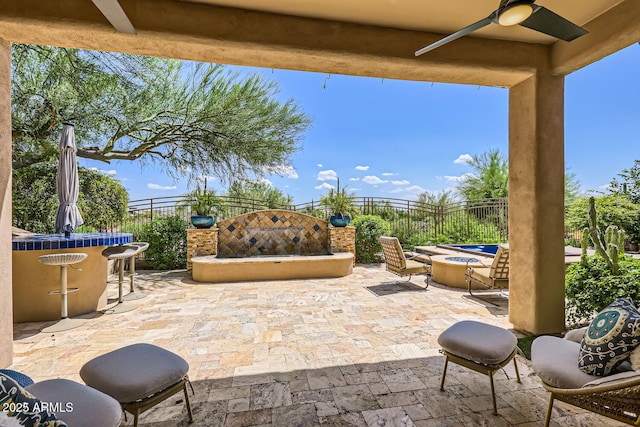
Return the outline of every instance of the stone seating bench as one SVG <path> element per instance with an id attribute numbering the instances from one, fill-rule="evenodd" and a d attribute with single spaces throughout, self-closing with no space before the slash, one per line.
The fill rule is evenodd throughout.
<path id="1" fill-rule="evenodd" d="M 220 258 L 211 255 L 192 257 L 192 277 L 194 281 L 214 283 L 265 280 L 279 280 L 317 278 L 333 278 L 346 276 L 352 273 L 354 258 L 354 254 L 347 252 L 338 252 L 328 255 L 305 256 L 291 255 L 275 255 L 239 258 Z"/>

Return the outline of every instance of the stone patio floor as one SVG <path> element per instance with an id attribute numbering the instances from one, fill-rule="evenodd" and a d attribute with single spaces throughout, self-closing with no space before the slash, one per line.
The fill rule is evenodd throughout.
<path id="1" fill-rule="evenodd" d="M 492 415 L 489 378 L 450 363 L 444 392 L 438 389 L 444 358 L 438 352 L 437 336 L 456 321 L 469 319 L 509 328 L 506 303 L 495 309 L 465 296 L 465 292 L 432 283 L 425 292 L 423 277 L 414 277 L 411 284 L 401 284 L 380 265 L 358 266 L 348 278 L 217 284 L 197 284 L 183 271 L 164 272 L 140 271 L 137 280 L 140 290 L 148 294 L 134 311 L 121 314 L 96 314 L 84 316 L 90 320 L 80 328 L 52 335 L 38 332 L 46 323 L 15 324 L 14 331 L 14 363 L 10 368 L 27 373 L 37 381 L 59 377 L 81 381 L 78 372 L 86 361 L 119 347 L 140 342 L 152 343 L 179 354 L 188 361 L 195 394 L 191 398 L 196 426 L 421 426 L 542 426 L 549 396 L 525 360 L 518 356 L 522 385 L 514 379 L 513 363 L 495 376 L 499 416 Z M 180 393 L 140 416 L 141 426 L 168 427 L 189 425 Z M 555 403 L 552 426 L 599 426 L 620 424 L 562 403 Z M 115 296 L 117 285 L 110 280 L 110 296 Z M 125 425 L 133 425 L 131 415 Z"/>

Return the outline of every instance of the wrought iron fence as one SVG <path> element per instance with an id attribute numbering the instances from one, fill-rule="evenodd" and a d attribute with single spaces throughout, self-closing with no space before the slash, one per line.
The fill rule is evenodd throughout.
<path id="1" fill-rule="evenodd" d="M 454 242 L 459 243 L 483 243 L 506 242 L 508 238 L 508 208 L 506 199 L 487 199 L 440 205 L 425 204 L 410 200 L 374 197 L 358 197 L 354 199 L 360 214 L 381 216 L 391 224 L 391 234 L 398 237 L 404 244 L 411 245 Z M 192 199 L 186 195 L 182 196 L 143 199 L 131 201 L 128 206 L 129 216 L 123 223 L 112 225 L 111 230 L 130 232 L 138 236 L 145 224 L 158 217 L 176 215 L 188 222 L 191 215 L 190 203 Z M 282 205 L 262 200 L 221 196 L 224 206 L 216 215 L 218 220 L 261 209 L 287 209 L 327 219 L 330 213 L 316 201 L 291 205 Z"/>

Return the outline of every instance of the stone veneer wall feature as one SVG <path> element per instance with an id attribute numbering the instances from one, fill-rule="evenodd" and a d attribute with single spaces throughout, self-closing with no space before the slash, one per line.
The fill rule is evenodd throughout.
<path id="1" fill-rule="evenodd" d="M 356 251 L 355 242 L 355 234 L 356 228 L 352 226 L 345 227 L 329 227 L 330 234 L 331 252 L 351 252 L 354 256 L 354 266 L 355 264 Z"/>
<path id="2" fill-rule="evenodd" d="M 191 259 L 196 256 L 213 255 L 217 255 L 218 239 L 218 228 L 212 228 L 208 229 L 187 229 L 187 271 L 192 271 L 192 264 Z"/>
<path id="3" fill-rule="evenodd" d="M 217 254 L 218 258 L 232 258 L 265 255 L 328 255 L 330 247 L 328 222 L 305 214 L 292 211 L 277 210 L 269 210 L 255 211 L 218 222 L 219 229 Z"/>

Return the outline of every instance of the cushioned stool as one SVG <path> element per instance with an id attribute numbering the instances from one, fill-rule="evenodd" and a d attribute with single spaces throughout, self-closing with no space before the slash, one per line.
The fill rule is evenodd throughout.
<path id="1" fill-rule="evenodd" d="M 511 332 L 495 326 L 473 321 L 461 321 L 446 329 L 438 338 L 438 342 L 442 348 L 442 352 L 445 357 L 440 389 L 444 391 L 444 385 L 448 362 L 452 362 L 489 376 L 490 380 L 493 408 L 493 413 L 497 414 L 493 375 L 497 371 L 506 365 L 513 359 L 518 383 L 520 378 L 515 356 L 517 349 L 517 339 Z"/>
<path id="2" fill-rule="evenodd" d="M 62 420 L 70 427 L 117 427 L 121 425 L 122 417 L 121 407 L 115 399 L 95 389 L 76 382 L 65 379 L 52 379 L 38 382 L 25 388 L 27 391 L 43 402 L 48 402 L 50 408 L 55 408 L 55 413 L 58 419 Z"/>
<path id="3" fill-rule="evenodd" d="M 80 370 L 80 375 L 86 384 L 113 397 L 121 404 L 123 409 L 134 415 L 134 426 L 138 425 L 138 415 L 178 392 L 183 390 L 190 423 L 193 419 L 187 389 L 188 378 L 187 374 L 189 367 L 187 362 L 179 356 L 162 348 L 149 344 L 134 344 L 99 356 L 86 363 Z"/>

